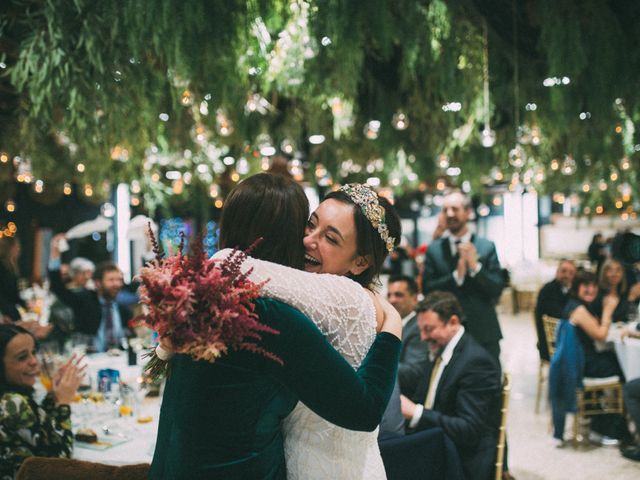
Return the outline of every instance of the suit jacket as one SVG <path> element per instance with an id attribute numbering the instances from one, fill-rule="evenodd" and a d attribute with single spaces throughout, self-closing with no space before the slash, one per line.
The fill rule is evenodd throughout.
<path id="1" fill-rule="evenodd" d="M 74 313 L 74 319 L 75 331 L 90 335 L 96 335 L 102 321 L 102 308 L 97 291 L 86 289 L 79 289 L 71 290 L 66 287 L 58 269 L 49 271 L 50 288 L 56 295 L 60 301 L 70 307 Z M 118 305 L 123 331 L 128 335 L 128 322 L 131 318 L 132 314 L 130 310 L 122 305 Z"/>
<path id="2" fill-rule="evenodd" d="M 568 300 L 568 293 L 563 292 L 561 283 L 554 279 L 543 286 L 538 295 L 535 310 L 535 318 L 538 341 L 537 344 L 541 360 L 551 361 L 550 360 L 542 319 L 544 314 L 557 318 L 561 318 Z"/>
<path id="3" fill-rule="evenodd" d="M 504 282 L 494 243 L 486 239 L 473 235 L 472 242 L 477 250 L 478 260 L 482 265 L 480 270 L 473 278 L 467 273 L 462 286 L 458 286 L 453 276 L 458 261 L 452 254 L 448 238 L 444 237 L 436 240 L 429 246 L 426 254 L 422 286 L 424 294 L 437 290 L 452 292 L 461 303 L 465 317 L 465 329 L 482 345 L 493 344 L 497 345 L 502 336 L 495 307 L 504 286 Z"/>
<path id="4" fill-rule="evenodd" d="M 501 404 L 501 372 L 497 361 L 465 331 L 454 350 L 452 356 L 439 381 L 432 410 L 425 410 L 415 430 L 423 430 L 435 427 L 441 427 L 458 448 L 465 473 L 465 478 L 470 479 L 486 480 L 492 477 L 496 456 L 496 450 Z M 428 391 L 428 383 L 431 373 L 429 369 L 420 382 L 412 399 L 417 403 L 424 404 Z"/>
<path id="5" fill-rule="evenodd" d="M 429 364 L 428 355 L 428 348 L 425 342 L 421 342 L 417 321 L 417 316 L 415 311 L 402 330 L 402 348 L 398 370 L 398 377 L 401 393 L 408 396 L 415 392 L 419 380 L 424 374 Z"/>

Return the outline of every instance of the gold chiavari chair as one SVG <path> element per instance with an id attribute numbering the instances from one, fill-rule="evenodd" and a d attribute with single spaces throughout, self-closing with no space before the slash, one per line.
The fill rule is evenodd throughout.
<path id="1" fill-rule="evenodd" d="M 511 388 L 511 376 L 506 372 L 503 377 L 502 397 L 501 408 L 501 414 L 497 448 L 496 462 L 495 467 L 495 480 L 502 480 L 504 462 L 504 452 L 506 440 L 506 428 L 509 399 Z"/>
<path id="2" fill-rule="evenodd" d="M 577 410 L 573 428 L 574 432 L 573 438 L 574 446 L 578 446 L 583 443 L 588 439 L 588 431 L 583 431 L 583 427 L 589 427 L 589 422 L 590 418 L 597 415 L 612 414 L 624 415 L 623 386 L 618 376 L 604 378 L 583 378 L 583 388 L 579 388 L 576 393 L 577 399 Z"/>

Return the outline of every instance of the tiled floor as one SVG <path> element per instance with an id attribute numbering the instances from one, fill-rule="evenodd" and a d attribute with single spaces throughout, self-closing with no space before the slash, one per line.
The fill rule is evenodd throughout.
<path id="1" fill-rule="evenodd" d="M 571 446 L 559 449 L 554 446 L 549 428 L 549 409 L 544 402 L 539 414 L 534 414 L 534 408 L 538 367 L 538 358 L 535 346 L 535 332 L 531 313 L 521 313 L 517 315 L 501 312 L 500 317 L 504 338 L 502 345 L 502 360 L 505 370 L 512 373 L 513 384 L 508 423 L 509 455 L 510 471 L 519 480 L 562 480 L 576 478 L 583 480 L 609 480 L 640 479 L 640 462 L 634 462 L 624 459 L 615 447 L 595 447 L 589 450 L 574 450 Z M 568 419 L 568 425 L 572 425 L 572 419 Z"/>

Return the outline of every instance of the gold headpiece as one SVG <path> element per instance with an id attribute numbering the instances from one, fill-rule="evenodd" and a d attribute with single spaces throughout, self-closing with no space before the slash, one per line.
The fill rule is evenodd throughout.
<path id="1" fill-rule="evenodd" d="M 379 203 L 377 194 L 369 187 L 363 184 L 346 184 L 340 188 L 340 191 L 346 193 L 355 204 L 359 206 L 362 212 L 372 225 L 378 232 L 385 245 L 388 252 L 392 252 L 395 245 L 395 238 L 390 236 L 388 227 L 385 221 L 385 209 Z"/>

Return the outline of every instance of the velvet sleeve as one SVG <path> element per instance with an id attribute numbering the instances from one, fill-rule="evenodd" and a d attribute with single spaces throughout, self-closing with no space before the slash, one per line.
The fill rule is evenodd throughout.
<path id="1" fill-rule="evenodd" d="M 401 342 L 397 337 L 387 333 L 379 333 L 359 369 L 355 371 L 326 340 L 315 324 L 292 306 L 270 299 L 261 299 L 256 302 L 256 310 L 262 322 L 279 331 L 279 335 L 265 335 L 260 343 L 263 348 L 276 355 L 283 361 L 283 365 L 253 356 L 256 368 L 272 375 L 296 394 L 302 402 L 319 415 L 336 425 L 353 430 L 373 431 L 380 422 L 394 387 Z"/>

